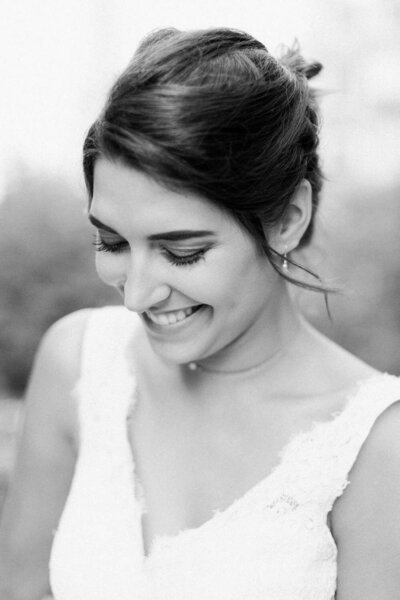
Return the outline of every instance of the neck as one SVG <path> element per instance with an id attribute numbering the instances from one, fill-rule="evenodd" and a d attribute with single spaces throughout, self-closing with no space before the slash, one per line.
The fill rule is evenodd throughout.
<path id="1" fill-rule="evenodd" d="M 268 369 L 276 366 L 286 355 L 294 343 L 301 329 L 302 320 L 287 292 L 275 302 L 275 306 L 271 306 L 238 338 L 233 341 L 219 353 L 194 362 L 189 363 L 186 367 L 200 375 L 201 373 L 225 376 L 250 376 L 265 373 Z"/>

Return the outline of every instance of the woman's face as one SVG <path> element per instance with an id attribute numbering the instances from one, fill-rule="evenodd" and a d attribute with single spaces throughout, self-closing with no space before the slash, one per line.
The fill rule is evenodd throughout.
<path id="1" fill-rule="evenodd" d="M 140 315 L 154 351 L 165 360 L 180 364 L 220 355 L 233 350 L 236 343 L 242 346 L 255 335 L 265 335 L 265 324 L 278 300 L 280 285 L 279 278 L 264 255 L 258 252 L 254 240 L 228 215 L 211 202 L 192 193 L 175 192 L 167 190 L 145 174 L 120 163 L 100 158 L 95 165 L 94 190 L 89 218 L 97 228 L 97 246 L 96 265 L 99 276 L 106 283 L 117 288 L 123 297 L 126 308 Z"/>

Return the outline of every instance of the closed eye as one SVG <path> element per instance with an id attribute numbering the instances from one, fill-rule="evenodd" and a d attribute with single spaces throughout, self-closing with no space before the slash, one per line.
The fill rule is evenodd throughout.
<path id="1" fill-rule="evenodd" d="M 203 258 L 208 248 L 202 248 L 189 254 L 180 255 L 174 253 L 166 247 L 162 247 L 162 253 L 170 263 L 176 266 L 188 266 L 196 263 Z M 124 240 L 118 242 L 112 243 L 107 242 L 96 235 L 93 244 L 98 252 L 120 253 L 127 249 L 128 243 Z"/>
<path id="2" fill-rule="evenodd" d="M 108 243 L 103 240 L 96 234 L 94 239 L 93 244 L 98 252 L 104 252 L 117 253 L 121 252 L 126 249 L 128 242 L 124 241 L 113 243 Z"/>
<path id="3" fill-rule="evenodd" d="M 172 253 L 169 249 L 164 248 L 163 252 L 171 264 L 178 266 L 188 266 L 196 263 L 202 259 L 206 253 L 206 249 L 201 249 L 193 253 L 184 255 L 179 255 Z"/>

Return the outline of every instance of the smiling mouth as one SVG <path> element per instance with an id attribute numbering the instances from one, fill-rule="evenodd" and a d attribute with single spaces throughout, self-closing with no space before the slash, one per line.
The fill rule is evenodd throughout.
<path id="1" fill-rule="evenodd" d="M 147 311 L 143 314 L 146 320 L 150 321 L 155 324 L 161 326 L 170 326 L 185 320 L 187 319 L 197 311 L 206 305 L 202 304 L 201 305 L 193 306 L 188 308 L 157 314 L 152 313 Z"/>

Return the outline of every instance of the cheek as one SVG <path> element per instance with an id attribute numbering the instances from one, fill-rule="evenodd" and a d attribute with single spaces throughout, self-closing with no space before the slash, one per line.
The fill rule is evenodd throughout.
<path id="1" fill-rule="evenodd" d="M 225 308 L 237 314 L 239 310 L 247 314 L 253 310 L 258 311 L 260 306 L 264 305 L 267 297 L 274 286 L 274 277 L 269 264 L 265 261 L 251 255 L 225 269 L 220 271 L 217 275 L 216 280 L 220 294 L 221 304 L 224 304 Z"/>
<path id="2" fill-rule="evenodd" d="M 213 265 L 207 266 L 191 276 L 189 285 L 185 285 L 182 279 L 181 291 L 194 298 L 199 302 L 210 305 L 216 310 L 223 310 L 227 315 L 237 311 L 241 307 L 246 308 L 254 304 L 254 297 L 260 297 L 260 287 L 265 286 L 266 272 L 262 273 L 256 259 L 245 257 L 241 260 L 232 261 L 231 257 L 223 256 L 224 260 L 219 260 Z"/>
<path id="3" fill-rule="evenodd" d="M 99 277 L 102 281 L 108 285 L 115 286 L 119 284 L 121 280 L 123 275 L 120 263 L 116 257 L 110 256 L 104 256 L 99 253 L 96 255 L 95 264 L 96 270 Z"/>

